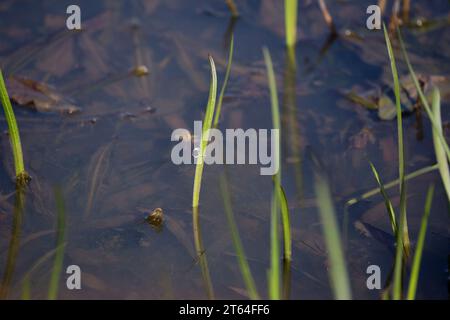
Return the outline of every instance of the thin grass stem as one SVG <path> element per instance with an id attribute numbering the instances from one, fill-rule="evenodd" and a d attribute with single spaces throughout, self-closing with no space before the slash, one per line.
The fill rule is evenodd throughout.
<path id="1" fill-rule="evenodd" d="M 420 271 L 420 267 L 424 245 L 429 216 L 430 214 L 433 196 L 434 191 L 434 187 L 433 185 L 429 187 L 427 194 L 424 212 L 422 219 L 415 252 L 412 264 L 411 271 L 410 280 L 407 295 L 407 300 L 413 300 L 415 299 L 418 280 Z"/>

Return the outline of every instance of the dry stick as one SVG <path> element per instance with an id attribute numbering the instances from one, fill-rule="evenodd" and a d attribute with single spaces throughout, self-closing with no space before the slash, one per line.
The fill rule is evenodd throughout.
<path id="1" fill-rule="evenodd" d="M 378 3 L 379 8 L 380 6 L 381 13 L 382 15 L 385 11 L 386 5 L 386 0 L 379 0 Z"/>
<path id="2" fill-rule="evenodd" d="M 225 0 L 226 3 L 233 17 L 238 17 L 239 15 L 239 13 L 236 4 L 235 5 L 234 0 Z"/>
<path id="3" fill-rule="evenodd" d="M 404 22 L 408 22 L 409 20 L 410 11 L 411 1 L 409 0 L 403 0 L 403 6 L 402 15 Z"/>
<path id="4" fill-rule="evenodd" d="M 318 0 L 321 11 L 325 21 L 329 28 L 332 33 L 336 33 L 336 29 L 331 16 L 326 5 L 325 0 Z"/>
<path id="5" fill-rule="evenodd" d="M 400 9 L 400 0 L 395 0 L 395 2 L 393 6 L 392 11 L 391 19 L 389 25 L 389 29 L 390 33 L 393 33 L 400 23 L 399 15 Z"/>

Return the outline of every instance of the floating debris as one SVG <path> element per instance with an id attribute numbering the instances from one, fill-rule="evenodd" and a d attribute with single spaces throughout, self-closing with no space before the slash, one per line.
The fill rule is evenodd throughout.
<path id="1" fill-rule="evenodd" d="M 148 68 L 144 65 L 140 65 L 136 67 L 132 70 L 133 75 L 140 77 L 145 76 L 149 74 L 149 72 Z"/>
<path id="2" fill-rule="evenodd" d="M 58 112 L 71 115 L 78 113 L 82 110 L 73 104 L 67 99 L 57 92 L 57 90 L 51 86 L 45 83 L 26 78 L 18 77 L 10 77 L 6 80 L 8 89 L 10 94 L 11 100 L 19 106 L 26 107 L 39 112 Z"/>

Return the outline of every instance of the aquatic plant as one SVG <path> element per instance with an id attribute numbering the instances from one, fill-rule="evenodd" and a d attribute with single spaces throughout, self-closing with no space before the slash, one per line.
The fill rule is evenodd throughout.
<path id="1" fill-rule="evenodd" d="M 330 262 L 329 272 L 329 276 L 335 299 L 340 300 L 351 300 L 351 291 L 348 273 L 346 265 L 343 247 L 334 207 L 333 205 L 331 193 L 327 178 L 323 172 L 323 169 L 317 158 L 313 158 L 315 164 L 314 177 L 314 187 L 316 196 L 316 200 L 323 229 L 323 234 Z"/>
<path id="2" fill-rule="evenodd" d="M 426 198 L 424 213 L 422 218 L 414 256 L 412 264 L 409 285 L 407 295 L 407 300 L 414 300 L 415 298 L 421 262 L 427 226 L 428 224 L 428 219 L 430 214 L 434 189 L 433 185 L 429 187 Z"/>
<path id="3" fill-rule="evenodd" d="M 292 245 L 290 223 L 290 216 L 286 197 L 281 185 L 280 141 L 280 135 L 276 139 L 274 154 L 275 152 L 275 161 L 278 165 L 279 169 L 273 178 L 274 182 L 274 190 L 272 198 L 271 215 L 271 267 L 269 271 L 269 296 L 273 299 L 280 299 L 280 279 L 278 227 L 278 213 L 281 212 L 281 216 L 283 228 L 284 260 L 290 264 L 292 253 Z M 263 47 L 263 52 L 267 73 L 271 100 L 271 104 L 273 128 L 279 132 L 281 126 L 280 121 L 278 96 L 273 65 L 269 50 Z"/>
<path id="4" fill-rule="evenodd" d="M 220 117 L 222 106 L 224 94 L 227 86 L 229 77 L 230 75 L 233 57 L 234 47 L 234 36 L 232 33 L 230 40 L 230 45 L 228 57 L 228 61 L 227 63 L 225 76 L 217 102 L 216 110 L 213 123 L 213 128 L 217 128 Z"/>
<path id="5" fill-rule="evenodd" d="M 211 76 L 209 93 L 200 141 L 200 148 L 195 171 L 192 202 L 193 214 L 193 227 L 195 247 L 199 259 L 203 277 L 205 282 L 207 292 L 210 299 L 214 298 L 214 293 L 208 267 L 201 236 L 199 218 L 199 203 L 204 162 L 203 158 L 205 154 L 207 144 L 209 140 L 209 131 L 213 126 L 217 126 L 220 115 L 223 97 L 226 87 L 231 68 L 233 49 L 233 36 L 231 39 L 229 56 L 226 75 L 219 99 L 219 107 L 217 111 L 215 111 L 217 90 L 217 76 L 215 64 L 212 56 L 209 56 L 209 60 L 211 72 Z M 213 121 L 213 116 L 215 120 Z"/>
<path id="6" fill-rule="evenodd" d="M 403 252 L 404 250 L 406 258 L 409 254 L 410 243 L 409 238 L 406 211 L 406 188 L 404 176 L 405 176 L 405 165 L 403 137 L 402 112 L 400 98 L 400 86 L 394 54 L 387 30 L 385 25 L 383 25 L 384 34 L 388 52 L 394 84 L 394 91 L 396 103 L 397 117 L 398 143 L 399 165 L 400 193 L 400 214 L 398 231 L 396 237 L 396 248 L 394 272 L 393 297 L 396 301 L 401 298 L 402 275 L 403 263 Z"/>
<path id="7" fill-rule="evenodd" d="M 285 8 L 285 27 L 286 45 L 289 47 L 295 46 L 296 41 L 297 25 L 297 15 L 298 1 L 296 0 L 285 0 L 284 6 Z"/>
<path id="8" fill-rule="evenodd" d="M 30 178 L 29 174 L 25 171 L 22 148 L 20 137 L 19 130 L 12 106 L 9 97 L 5 84 L 2 71 L 0 68 L 0 98 L 5 114 L 9 130 L 10 140 L 13 152 L 14 161 L 16 176 L 16 183 L 18 187 L 23 187 L 29 182 Z"/>
<path id="9" fill-rule="evenodd" d="M 404 59 L 409 71 L 416 89 L 422 105 L 425 109 L 434 130 L 436 136 L 439 137 L 442 147 L 445 152 L 448 161 L 450 162 L 450 149 L 445 138 L 442 133 L 440 129 L 441 124 L 437 120 L 436 116 L 433 116 L 433 112 L 430 107 L 427 99 L 418 80 L 418 79 L 410 62 L 402 37 L 401 33 L 399 29 L 397 29 L 397 33 Z"/>
<path id="10" fill-rule="evenodd" d="M 63 196 L 62 192 L 59 188 L 55 188 L 55 194 L 57 217 L 57 222 L 56 233 L 57 237 L 56 242 L 56 252 L 49 285 L 48 298 L 50 300 L 55 300 L 58 295 L 58 289 L 61 272 L 63 266 L 65 243 L 64 244 L 65 239 L 66 221 L 65 208 Z"/>
<path id="11" fill-rule="evenodd" d="M 432 91 L 432 110 L 434 121 L 441 125 L 437 127 L 433 127 L 433 141 L 438 167 L 445 191 L 446 191 L 447 199 L 450 203 L 450 178 L 449 165 L 446 157 L 444 148 L 439 137 L 443 136 L 442 127 L 441 111 L 440 94 L 439 90 L 436 86 Z"/>
<path id="12" fill-rule="evenodd" d="M 199 201 L 204 163 L 203 159 L 209 138 L 209 130 L 211 129 L 215 107 L 216 102 L 217 86 L 217 76 L 215 64 L 212 56 L 208 56 L 209 60 L 211 72 L 211 77 L 209 95 L 206 109 L 206 113 L 204 118 L 203 125 L 202 135 L 200 138 L 200 148 L 195 171 L 193 194 L 192 207 L 197 208 L 199 205 Z"/>
<path id="13" fill-rule="evenodd" d="M 258 293 L 256 287 L 249 265 L 247 261 L 244 248 L 241 240 L 239 234 L 238 227 L 235 220 L 232 207 L 231 198 L 228 187 L 228 182 L 225 174 L 221 174 L 220 181 L 221 192 L 224 204 L 224 208 L 227 218 L 228 224 L 230 229 L 234 247 L 241 272 L 248 294 L 251 299 L 256 300 L 260 298 Z"/>

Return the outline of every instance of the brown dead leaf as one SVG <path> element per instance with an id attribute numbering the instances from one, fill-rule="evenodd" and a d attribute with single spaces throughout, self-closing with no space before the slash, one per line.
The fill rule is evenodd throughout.
<path id="1" fill-rule="evenodd" d="M 71 114 L 77 113 L 81 111 L 80 109 L 65 99 L 59 94 L 55 88 L 45 83 L 39 82 L 31 79 L 19 77 L 10 77 L 6 79 L 6 83 L 11 100 L 21 106 L 29 108 L 39 112 L 54 112 L 58 111 L 62 113 Z"/>

